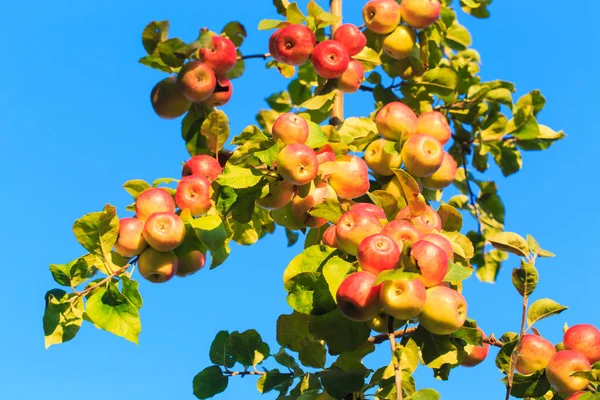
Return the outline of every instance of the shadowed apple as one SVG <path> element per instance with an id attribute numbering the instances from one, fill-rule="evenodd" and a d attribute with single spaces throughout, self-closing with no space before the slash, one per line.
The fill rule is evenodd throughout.
<path id="1" fill-rule="evenodd" d="M 388 322 L 389 316 L 385 312 L 381 311 L 375 317 L 371 319 L 366 322 L 368 327 L 374 331 L 380 333 L 388 333 Z M 393 329 L 397 330 L 401 327 L 406 324 L 406 321 L 394 319 L 393 325 Z"/>
<path id="2" fill-rule="evenodd" d="M 218 161 L 213 157 L 206 155 L 196 155 L 190 159 L 184 164 L 182 172 L 183 177 L 191 175 L 195 175 L 200 176 L 207 178 L 211 182 L 216 179 L 222 172 L 222 168 Z"/>
<path id="3" fill-rule="evenodd" d="M 392 58 L 398 60 L 406 58 L 411 54 L 416 43 L 417 37 L 415 31 L 411 28 L 405 25 L 400 25 L 383 40 L 383 51 Z"/>
<path id="4" fill-rule="evenodd" d="M 140 254 L 138 261 L 138 270 L 142 277 L 151 282 L 156 283 L 163 283 L 170 280 L 176 274 L 178 267 L 178 261 L 177 257 L 173 251 L 165 252 L 160 252 L 150 247 L 149 247 Z"/>
<path id="5" fill-rule="evenodd" d="M 348 67 L 349 63 L 349 57 L 347 49 L 339 42 L 332 40 L 326 40 L 319 43 L 315 46 L 311 55 L 311 60 L 316 73 L 320 76 L 326 79 L 332 79 L 341 77 Z"/>
<path id="6" fill-rule="evenodd" d="M 400 256 L 400 250 L 394 240 L 387 236 L 382 234 L 375 234 L 364 239 L 359 245 L 357 252 L 357 256 L 359 264 L 362 270 L 370 272 L 376 275 L 385 270 L 393 269 L 398 263 Z"/>
<path id="7" fill-rule="evenodd" d="M 257 205 L 267 210 L 276 210 L 284 207 L 293 199 L 295 192 L 295 186 L 291 183 L 281 180 L 277 180 L 269 183 L 269 193 L 264 197 L 256 200 Z"/>
<path id="8" fill-rule="evenodd" d="M 384 138 L 396 141 L 409 136 L 416 134 L 417 128 L 417 115 L 407 106 L 400 102 L 391 102 L 381 108 L 377 115 L 375 120 L 378 131 Z"/>
<path id="9" fill-rule="evenodd" d="M 152 90 L 151 95 L 151 102 L 153 109 L 158 116 L 165 119 L 172 119 L 177 118 L 186 113 L 190 107 L 191 103 L 181 92 L 177 83 L 177 79 L 175 77 L 171 76 L 157 83 Z"/>
<path id="10" fill-rule="evenodd" d="M 454 251 L 451 242 L 445 237 L 440 234 L 435 233 L 431 233 L 422 237 L 422 240 L 430 242 L 436 245 L 445 251 L 447 255 L 449 260 L 454 261 Z"/>
<path id="11" fill-rule="evenodd" d="M 441 284 L 448 270 L 448 257 L 445 251 L 436 245 L 428 241 L 420 240 L 412 245 L 410 253 L 421 273 L 420 279 L 426 287 L 431 287 Z"/>
<path id="12" fill-rule="evenodd" d="M 483 342 L 482 346 L 469 345 L 465 346 L 466 354 L 461 363 L 462 366 L 469 367 L 473 367 L 478 365 L 484 361 L 488 354 L 489 350 L 489 344 Z M 481 332 L 483 339 L 487 338 L 485 334 L 481 328 L 477 327 L 477 329 Z"/>
<path id="13" fill-rule="evenodd" d="M 212 107 L 222 106 L 228 103 L 232 96 L 233 92 L 233 86 L 230 80 L 223 76 L 217 76 L 217 81 L 215 89 L 211 96 L 203 102 L 205 104 Z"/>
<path id="14" fill-rule="evenodd" d="M 336 228 L 336 240 L 339 248 L 349 254 L 356 256 L 358 253 L 358 248 L 361 242 L 366 238 L 370 236 L 381 232 L 382 228 L 380 221 L 377 217 L 369 212 L 362 210 L 352 210 L 343 214 L 338 221 Z"/>
<path id="15" fill-rule="evenodd" d="M 200 270 L 205 266 L 206 260 L 206 255 L 198 250 L 192 250 L 182 255 L 178 255 L 177 259 L 178 261 L 178 266 L 176 274 L 177 276 L 182 277 L 190 276 Z"/>
<path id="16" fill-rule="evenodd" d="M 408 139 L 403 145 L 401 153 L 406 170 L 412 175 L 418 177 L 423 177 L 431 175 L 441 167 L 444 157 L 444 151 L 442 146 L 438 140 L 430 136 L 419 134 L 415 134 Z"/>
<path id="17" fill-rule="evenodd" d="M 343 45 L 347 49 L 349 56 L 353 56 L 359 54 L 363 49 L 366 45 L 367 41 L 366 36 L 362 32 L 356 25 L 352 24 L 343 24 L 336 29 L 333 39 Z"/>
<path id="18" fill-rule="evenodd" d="M 581 391 L 574 393 L 565 400 L 578 400 L 584 395 L 589 392 L 587 392 L 586 392 Z"/>
<path id="19" fill-rule="evenodd" d="M 395 0 L 371 0 L 365 4 L 362 11 L 363 19 L 368 29 L 377 34 L 387 34 L 392 32 L 400 22 L 400 7 Z"/>
<path id="20" fill-rule="evenodd" d="M 352 321 L 361 322 L 368 321 L 377 315 L 381 310 L 381 306 L 379 298 L 380 288 L 381 285 L 373 286 L 376 279 L 376 275 L 364 271 L 360 271 L 347 276 L 342 282 L 337 291 L 336 296 L 337 304 L 342 314 Z"/>
<path id="21" fill-rule="evenodd" d="M 323 181 L 321 181 L 318 185 L 314 186 L 310 191 L 308 195 L 303 198 L 296 196 L 292 201 L 292 215 L 300 222 L 306 226 L 312 228 L 317 228 L 326 224 L 327 220 L 323 218 L 310 216 L 309 212 L 312 208 L 324 202 L 328 199 L 336 199 L 337 197 L 336 193 L 330 185 Z"/>
<path id="22" fill-rule="evenodd" d="M 441 190 L 449 186 L 453 183 L 456 176 L 458 166 L 456 162 L 452 156 L 448 153 L 444 152 L 443 160 L 440 168 L 431 175 L 426 177 L 423 177 L 421 181 L 423 186 L 429 189 L 436 190 Z"/>
<path id="23" fill-rule="evenodd" d="M 572 373 L 579 371 L 587 371 L 591 370 L 591 365 L 585 356 L 575 351 L 569 350 L 564 350 L 556 353 L 550 360 L 546 368 L 546 376 L 553 388 L 563 395 L 569 395 L 585 389 L 590 384 L 589 380 L 581 377 L 571 376 Z"/>
<path id="24" fill-rule="evenodd" d="M 327 246 L 334 248 L 338 248 L 337 242 L 336 239 L 336 225 L 334 224 L 330 226 L 325 230 L 325 231 L 322 238 L 322 242 Z"/>
<path id="25" fill-rule="evenodd" d="M 225 75 L 234 68 L 237 62 L 237 56 L 235 44 L 228 38 L 223 36 L 212 36 L 212 46 L 209 48 L 202 48 L 200 51 L 200 60 L 211 67 L 217 75 Z"/>
<path id="26" fill-rule="evenodd" d="M 424 308 L 419 317 L 420 324 L 429 332 L 438 335 L 448 335 L 453 333 L 460 329 L 466 320 L 467 314 L 467 304 L 465 298 L 458 292 L 450 288 L 442 286 L 437 286 L 427 289 L 427 300 Z"/>
<path id="27" fill-rule="evenodd" d="M 309 127 L 307 121 L 303 118 L 293 113 L 284 113 L 277 118 L 274 123 L 272 129 L 272 136 L 274 141 L 276 142 L 280 140 L 285 144 L 299 143 L 303 144 L 307 141 L 309 134 Z"/>
<path id="28" fill-rule="evenodd" d="M 275 60 L 288 65 L 298 66 L 307 62 L 316 43 L 316 38 L 313 32 L 306 26 L 299 24 L 291 24 L 276 32 L 271 38 L 274 42 L 273 46 L 276 51 L 271 53 Z"/>
<path id="29" fill-rule="evenodd" d="M 588 324 L 579 324 L 571 327 L 565 332 L 563 340 L 566 349 L 576 351 L 584 355 L 592 365 L 600 360 L 600 331 L 595 326 Z"/>
<path id="30" fill-rule="evenodd" d="M 319 165 L 328 162 L 334 162 L 336 159 L 335 153 L 331 145 L 327 144 L 321 148 L 317 151 L 316 152 L 317 158 Z"/>
<path id="31" fill-rule="evenodd" d="M 177 214 L 168 212 L 162 213 L 155 213 L 150 216 L 145 223 L 143 231 L 143 236 L 150 246 L 156 250 L 162 252 L 167 252 L 173 250 L 182 244 L 185 238 L 185 227 L 181 219 Z"/>
<path id="32" fill-rule="evenodd" d="M 366 194 L 370 186 L 367 164 L 359 157 L 347 155 L 338 158 L 336 162 L 339 168 L 331 175 L 329 182 L 336 192 L 339 197 L 346 199 L 353 199 Z"/>
<path id="33" fill-rule="evenodd" d="M 211 183 L 204 177 L 195 175 L 191 175 L 182 178 L 178 184 L 175 195 L 176 203 L 181 210 L 188 209 L 192 216 L 197 217 L 206 214 L 212 206 L 211 201 Z"/>
<path id="34" fill-rule="evenodd" d="M 435 138 L 443 145 L 444 145 L 450 140 L 452 132 L 447 120 L 443 114 L 437 111 L 433 111 L 429 112 L 425 112 L 418 117 L 417 124 L 417 133 L 431 136 Z"/>
<path id="35" fill-rule="evenodd" d="M 552 343 L 540 336 L 533 334 L 528 334 L 523 336 L 521 348 L 516 364 L 516 370 L 520 373 L 526 375 L 532 374 L 541 369 L 545 369 L 550 360 L 556 353 L 556 349 Z"/>
<path id="36" fill-rule="evenodd" d="M 361 63 L 355 59 L 351 59 L 349 63 L 347 68 L 339 78 L 339 88 L 341 92 L 348 93 L 353 93 L 357 91 L 360 87 L 364 79 L 365 70 Z"/>
<path id="37" fill-rule="evenodd" d="M 310 182 L 317 176 L 318 170 L 318 161 L 315 152 L 310 148 L 303 144 L 295 143 L 286 146 L 280 151 L 276 160 L 278 173 L 287 181 L 298 186 L 304 185 Z"/>
<path id="38" fill-rule="evenodd" d="M 216 87 L 217 82 L 215 73 L 209 65 L 199 61 L 190 61 L 181 68 L 177 78 L 180 91 L 190 102 L 202 102 L 210 97 L 213 93 Z"/>
<path id="39" fill-rule="evenodd" d="M 118 238 L 114 246 L 116 252 L 120 255 L 127 258 L 134 257 L 140 254 L 148 245 L 142 234 L 144 222 L 136 218 L 121 218 L 119 221 L 119 227 Z"/>
<path id="40" fill-rule="evenodd" d="M 142 192 L 136 199 L 135 206 L 135 210 L 137 218 L 144 222 L 154 213 L 163 212 L 168 212 L 175 213 L 175 202 L 172 196 L 165 190 L 161 188 L 151 188 Z"/>
<path id="41" fill-rule="evenodd" d="M 414 28 L 419 29 L 423 29 L 428 27 L 434 23 L 439 17 L 441 10 L 441 5 L 439 0 L 403 0 L 400 6 L 402 20 Z"/>
<path id="42" fill-rule="evenodd" d="M 442 230 L 442 222 L 440 217 L 438 213 L 431 207 L 427 206 L 424 212 L 420 215 L 411 218 L 411 221 L 417 230 L 423 234 L 436 233 Z"/>
<path id="43" fill-rule="evenodd" d="M 407 320 L 415 318 L 419 316 L 425 306 L 427 297 L 425 287 L 421 281 L 417 279 L 411 280 L 388 280 L 383 283 L 380 293 L 380 301 L 385 312 L 395 318 L 402 320 Z"/>
<path id="44" fill-rule="evenodd" d="M 375 173 L 384 176 L 390 176 L 394 175 L 393 169 L 399 169 L 402 163 L 402 159 L 400 153 L 395 150 L 392 152 L 388 152 L 383 148 L 392 142 L 382 139 L 378 139 L 369 144 L 369 145 L 365 151 L 364 158 L 369 168 Z"/>

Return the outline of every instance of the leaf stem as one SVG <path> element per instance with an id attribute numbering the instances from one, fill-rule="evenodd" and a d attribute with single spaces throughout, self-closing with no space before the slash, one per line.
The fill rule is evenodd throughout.
<path id="1" fill-rule="evenodd" d="M 115 277 L 125 272 L 132 264 L 128 264 L 124 266 L 113 272 L 101 281 L 94 285 L 80 292 L 78 291 L 72 286 L 73 291 L 76 296 L 72 299 L 76 299 L 86 295 L 95 289 L 101 286 L 106 283 L 107 283 Z"/>
<path id="2" fill-rule="evenodd" d="M 403 400 L 402 385 L 402 377 L 399 362 L 396 361 L 395 352 L 397 343 L 396 342 L 396 336 L 394 330 L 394 317 L 388 315 L 388 337 L 390 344 L 392 356 L 392 360 L 394 364 L 395 384 L 397 392 L 396 400 Z M 406 324 L 403 335 L 406 335 L 407 326 Z"/>

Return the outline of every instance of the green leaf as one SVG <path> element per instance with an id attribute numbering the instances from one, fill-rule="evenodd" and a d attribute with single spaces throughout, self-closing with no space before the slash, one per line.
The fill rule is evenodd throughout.
<path id="1" fill-rule="evenodd" d="M 483 282 L 494 283 L 501 267 L 501 262 L 506 260 L 509 256 L 507 254 L 498 250 L 493 250 L 484 255 L 484 263 L 479 265 L 478 266 L 476 274 L 479 279 Z"/>
<path id="2" fill-rule="evenodd" d="M 334 398 L 338 399 L 342 399 L 349 393 L 361 391 L 364 383 L 364 372 L 345 372 L 335 368 L 331 368 L 318 372 L 317 375 L 320 378 L 323 385 L 328 394 Z"/>
<path id="3" fill-rule="evenodd" d="M 420 191 L 419 186 L 415 179 L 407 172 L 403 170 L 399 169 L 395 169 L 394 172 L 399 181 L 401 187 L 405 198 L 408 205 L 413 213 L 413 214 L 418 215 L 422 214 L 425 211 L 427 204 L 425 200 Z"/>
<path id="4" fill-rule="evenodd" d="M 349 145 L 358 139 L 367 137 L 372 134 L 377 134 L 377 128 L 374 121 L 365 117 L 349 117 L 344 120 L 342 125 L 339 130 L 339 134 L 342 138 L 342 142 Z"/>
<path id="5" fill-rule="evenodd" d="M 512 109 L 513 103 L 512 98 L 512 94 L 510 90 L 505 88 L 498 88 L 489 91 L 485 96 L 485 100 L 505 105 Z"/>
<path id="6" fill-rule="evenodd" d="M 151 55 L 155 52 L 157 45 L 161 42 L 166 40 L 168 36 L 169 27 L 169 23 L 168 19 L 163 21 L 154 21 L 148 24 L 143 31 L 142 36 L 142 41 L 144 48 L 149 55 Z"/>
<path id="7" fill-rule="evenodd" d="M 143 302 L 142 298 L 139 292 L 139 282 L 136 281 L 124 275 L 121 276 L 122 288 L 122 294 L 130 301 L 138 310 L 142 308 Z"/>
<path id="8" fill-rule="evenodd" d="M 304 366 L 316 368 L 322 368 L 325 366 L 326 358 L 326 350 L 322 343 L 317 341 L 314 341 L 309 343 L 299 351 L 299 360 Z"/>
<path id="9" fill-rule="evenodd" d="M 279 153 L 280 149 L 278 144 L 274 144 L 274 145 L 264 150 L 255 152 L 254 155 L 264 164 L 270 167 L 272 167 L 276 160 Z"/>
<path id="10" fill-rule="evenodd" d="M 214 364 L 224 366 L 228 368 L 232 368 L 235 364 L 236 360 L 234 358 L 229 352 L 229 336 L 230 336 L 228 331 L 221 331 L 217 333 L 217 334 L 211 345 L 209 353 L 210 359 Z"/>
<path id="11" fill-rule="evenodd" d="M 518 234 L 510 232 L 501 232 L 488 239 L 492 246 L 497 249 L 503 251 L 511 253 L 523 257 L 528 257 L 530 252 L 526 240 Z"/>
<path id="12" fill-rule="evenodd" d="M 242 76 L 245 70 L 245 61 L 242 57 L 242 52 L 238 49 L 236 52 L 238 58 L 236 63 L 233 69 L 226 74 L 226 77 L 231 80 L 239 78 Z"/>
<path id="13" fill-rule="evenodd" d="M 424 73 L 421 79 L 420 84 L 426 87 L 429 91 L 444 96 L 450 96 L 455 92 L 458 82 L 458 75 L 453 69 L 437 67 L 432 69 L 431 69 Z"/>
<path id="14" fill-rule="evenodd" d="M 457 331 L 450 335 L 453 337 L 461 339 L 465 341 L 467 345 L 482 346 L 482 338 L 483 340 L 482 334 L 479 330 L 475 328 L 471 328 L 463 326 Z"/>
<path id="15" fill-rule="evenodd" d="M 300 274 L 310 272 L 317 272 L 325 262 L 331 256 L 335 249 L 326 246 L 316 245 L 306 249 L 292 260 L 288 265 L 283 275 L 283 281 L 285 283 L 294 277 Z"/>
<path id="16" fill-rule="evenodd" d="M 254 125 L 250 125 L 245 128 L 239 135 L 234 137 L 231 142 L 234 145 L 242 145 L 247 142 L 255 142 L 259 143 L 264 142 L 269 140 L 269 139 L 260 128 Z"/>
<path id="17" fill-rule="evenodd" d="M 170 67 L 175 68 L 182 67 L 188 57 L 194 52 L 194 48 L 188 45 L 179 38 L 173 38 L 162 42 L 158 43 L 157 48 L 160 57 L 164 63 Z"/>
<path id="18" fill-rule="evenodd" d="M 322 95 L 317 95 L 306 101 L 298 107 L 310 110 L 319 110 L 323 112 L 328 112 L 330 111 L 337 93 L 337 89 Z"/>
<path id="19" fill-rule="evenodd" d="M 267 344 L 263 342 L 261 337 L 256 330 L 252 329 L 242 332 L 244 333 L 232 332 L 229 336 L 229 351 L 232 358 L 241 364 L 246 367 L 251 366 L 255 366 L 269 356 L 269 348 Z"/>
<path id="20" fill-rule="evenodd" d="M 278 20 L 268 19 L 264 19 L 260 21 L 258 26 L 258 30 L 269 30 L 286 26 L 288 23 L 284 21 Z"/>
<path id="21" fill-rule="evenodd" d="M 407 371 L 411 374 L 415 372 L 418 366 L 419 362 L 419 349 L 414 339 L 410 338 L 405 345 L 398 345 L 401 349 L 401 353 L 399 362 L 399 366 L 401 371 Z"/>
<path id="22" fill-rule="evenodd" d="M 236 189 L 250 188 L 258 184 L 263 178 L 263 173 L 253 168 L 246 168 L 233 165 L 228 163 L 225 168 L 222 174 L 217 178 L 216 182 L 222 186 L 227 186 Z"/>
<path id="23" fill-rule="evenodd" d="M 412 395 L 408 400 L 438 400 L 441 398 L 438 392 L 433 389 L 422 389 Z"/>
<path id="24" fill-rule="evenodd" d="M 463 219 L 461 214 L 456 208 L 442 202 L 437 212 L 441 219 L 442 223 L 442 229 L 445 231 L 460 231 L 462 227 L 463 223 Z"/>
<path id="25" fill-rule="evenodd" d="M 361 63 L 364 68 L 366 72 L 370 71 L 376 68 L 381 64 L 381 60 L 379 54 L 374 50 L 366 46 L 361 50 L 361 52 L 352 57 Z"/>
<path id="26" fill-rule="evenodd" d="M 290 3 L 286 10 L 286 19 L 289 23 L 294 24 L 301 24 L 306 21 L 306 17 L 304 15 L 300 10 L 297 4 L 298 3 Z"/>
<path id="27" fill-rule="evenodd" d="M 555 142 L 562 139 L 566 136 L 563 131 L 556 132 L 550 128 L 544 125 L 538 125 L 539 131 L 537 138 L 532 140 L 518 140 L 515 142 L 516 146 L 524 150 L 545 150 L 551 146 Z"/>
<path id="28" fill-rule="evenodd" d="M 322 270 L 323 275 L 328 285 L 331 296 L 335 302 L 337 291 L 343 280 L 351 273 L 356 272 L 356 268 L 350 263 L 336 256 L 334 256 L 327 261 Z"/>
<path id="29" fill-rule="evenodd" d="M 315 340 L 314 336 L 309 331 L 309 323 L 310 317 L 296 312 L 289 315 L 282 315 L 278 318 L 276 331 L 277 341 L 280 345 L 288 348 L 293 351 L 298 352 L 309 343 Z"/>
<path id="30" fill-rule="evenodd" d="M 513 284 L 519 293 L 523 296 L 529 296 L 532 294 L 536 287 L 539 279 L 539 275 L 537 269 L 533 265 L 522 259 L 521 260 L 521 266 L 519 269 L 515 268 L 512 273 L 512 280 Z"/>
<path id="31" fill-rule="evenodd" d="M 138 195 L 142 193 L 144 191 L 151 188 L 152 186 L 147 182 L 143 180 L 129 180 L 123 184 L 123 188 L 136 199 L 137 199 Z"/>
<path id="32" fill-rule="evenodd" d="M 455 23 L 451 26 L 450 26 L 446 32 L 446 41 L 450 43 L 447 44 L 452 48 L 456 50 L 463 50 L 470 46 L 472 42 L 471 36 L 469 32 L 465 27 Z"/>
<path id="33" fill-rule="evenodd" d="M 295 359 L 285 351 L 285 348 L 281 347 L 278 353 L 274 355 L 273 356 L 278 363 L 290 369 L 297 368 L 299 367 Z"/>
<path id="34" fill-rule="evenodd" d="M 293 377 L 289 374 L 282 374 L 277 368 L 268 372 L 260 377 L 257 382 L 257 390 L 262 394 L 267 393 L 274 389 L 278 389 L 280 387 L 285 385 L 290 386 L 293 381 Z"/>
<path id="35" fill-rule="evenodd" d="M 374 281 L 374 285 L 377 285 L 386 281 L 393 280 L 411 280 L 418 279 L 420 275 L 419 273 L 410 272 L 406 272 L 402 270 L 398 270 L 394 269 L 395 270 L 386 270 L 379 273 L 375 282 Z"/>
<path id="36" fill-rule="evenodd" d="M 138 60 L 139 63 L 148 67 L 162 71 L 168 73 L 172 73 L 172 68 L 166 65 L 158 55 L 148 55 L 150 56 L 143 57 Z"/>
<path id="37" fill-rule="evenodd" d="M 454 365 L 458 363 L 458 350 L 455 344 L 451 341 L 449 336 L 442 336 L 434 335 L 426 331 L 423 327 L 419 326 L 415 332 L 410 336 L 421 350 L 422 362 L 430 368 L 439 368 L 446 364 Z"/>
<path id="38" fill-rule="evenodd" d="M 463 281 L 467 279 L 471 276 L 473 272 L 473 268 L 466 267 L 458 263 L 455 263 L 449 260 L 448 272 L 446 274 L 442 282 L 458 283 Z"/>
<path id="39" fill-rule="evenodd" d="M 72 340 L 79 331 L 83 321 L 84 303 L 81 297 L 73 301 L 76 295 L 72 294 L 70 295 L 64 291 L 59 289 L 54 289 L 46 292 L 46 306 L 43 318 L 43 325 L 45 337 L 45 347 L 46 349 L 53 345 L 63 343 Z"/>
<path id="40" fill-rule="evenodd" d="M 314 217 L 319 217 L 324 219 L 332 223 L 336 224 L 341 216 L 342 213 L 338 199 L 328 199 L 323 202 L 318 204 L 309 210 L 309 214 Z"/>
<path id="41" fill-rule="evenodd" d="M 299 237 L 299 235 L 298 233 L 293 231 L 286 227 L 285 229 L 286 237 L 288 241 L 287 245 L 288 247 L 292 247 L 297 241 Z"/>
<path id="42" fill-rule="evenodd" d="M 312 246 L 320 244 L 322 240 L 323 236 L 324 233 L 329 226 L 330 225 L 324 225 L 318 228 L 311 228 L 306 235 L 304 243 L 304 247 L 305 249 Z"/>
<path id="43" fill-rule="evenodd" d="M 513 377 L 513 386 L 511 391 L 511 395 L 517 398 L 536 398 L 544 396 L 547 392 L 551 390 L 551 386 L 546 377 L 543 370 L 541 370 L 529 375 L 522 375 L 516 372 Z M 507 379 L 506 377 L 502 379 L 507 384 Z"/>
<path id="44" fill-rule="evenodd" d="M 193 394 L 199 399 L 208 399 L 224 391 L 228 385 L 228 377 L 223 374 L 219 366 L 214 365 L 204 369 L 193 378 Z"/>
<path id="45" fill-rule="evenodd" d="M 518 149 L 512 143 L 505 141 L 499 142 L 489 142 L 490 151 L 494 157 L 494 160 L 501 170 L 504 176 L 509 176 L 519 171 L 522 167 L 522 157 Z"/>
<path id="46" fill-rule="evenodd" d="M 84 257 L 82 257 L 65 264 L 50 264 L 50 270 L 55 281 L 60 285 L 69 287 L 71 286 L 75 287 L 94 276 L 96 269 L 89 265 Z"/>
<path id="47" fill-rule="evenodd" d="M 518 343 L 517 339 L 519 335 L 515 335 L 515 340 L 511 341 L 504 341 L 504 345 L 499 351 L 496 357 L 495 361 L 496 365 L 503 373 L 508 374 L 508 372 L 511 368 L 511 363 L 512 355 Z"/>
<path id="48" fill-rule="evenodd" d="M 319 272 L 308 272 L 297 275 L 285 282 L 285 290 L 289 293 L 286 299 L 288 303 L 295 311 L 306 314 L 315 315 L 322 315 L 327 313 L 336 308 L 335 301 L 330 293 L 328 285 L 324 278 L 323 274 Z"/>
<path id="49" fill-rule="evenodd" d="M 76 221 L 73 226 L 73 233 L 80 244 L 91 253 L 101 256 L 108 255 L 116 242 L 119 228 L 119 221 L 116 212 L 116 208 L 107 204 L 103 212 L 96 212 L 88 214 Z"/>
<path id="50" fill-rule="evenodd" d="M 400 209 L 407 205 L 403 199 L 397 199 L 391 194 L 382 190 L 376 190 L 371 193 L 367 193 L 368 196 L 374 204 L 383 209 L 386 216 L 389 221 L 393 220 L 397 214 Z"/>
<path id="51" fill-rule="evenodd" d="M 335 310 L 327 314 L 319 316 L 313 316 L 309 321 L 309 331 L 317 338 L 325 341 L 329 350 L 329 354 L 333 355 L 356 350 L 368 339 L 371 330 L 363 323 L 352 322 L 342 315 L 340 311 L 336 308 Z M 339 332 L 344 332 L 343 336 Z"/>
<path id="52" fill-rule="evenodd" d="M 311 121 L 307 121 L 309 128 L 309 135 L 307 140 L 305 144 L 309 147 L 314 149 L 315 148 L 321 147 L 327 144 L 328 140 L 323 131 L 321 127 L 317 124 Z"/>
<path id="53" fill-rule="evenodd" d="M 116 285 L 112 283 L 106 288 L 102 287 L 93 291 L 86 304 L 86 313 L 90 320 L 98 327 L 137 344 L 138 344 L 138 337 L 141 331 L 141 325 L 139 313 L 137 307 L 124 295 L 120 293 Z"/>
<path id="54" fill-rule="evenodd" d="M 241 23 L 236 21 L 232 21 L 225 25 L 222 31 L 222 33 L 230 39 L 234 43 L 236 47 L 240 47 L 244 41 L 247 36 L 247 32 L 245 28 Z"/>
<path id="55" fill-rule="evenodd" d="M 217 216 L 207 216 L 195 219 L 191 223 L 194 228 L 198 239 L 211 251 L 211 270 L 223 263 L 228 256 L 230 251 L 228 244 L 228 235 L 222 220 Z"/>
<path id="56" fill-rule="evenodd" d="M 161 185 L 169 185 L 173 183 L 179 183 L 180 180 L 175 178 L 159 178 L 155 180 L 154 180 L 152 184 L 152 187 L 157 187 Z"/>
<path id="57" fill-rule="evenodd" d="M 214 143 L 216 147 L 210 148 L 211 152 L 216 153 L 224 146 L 230 134 L 229 121 L 227 115 L 221 110 L 213 110 L 202 123 L 200 130 L 202 135 L 208 138 L 207 143 Z"/>
<path id="58" fill-rule="evenodd" d="M 542 319 L 546 318 L 550 316 L 559 314 L 566 310 L 568 307 L 561 305 L 550 299 L 541 299 L 536 301 L 529 307 L 527 319 L 529 327 L 530 327 L 536 322 Z"/>
<path id="59" fill-rule="evenodd" d="M 292 107 L 292 103 L 289 91 L 282 91 L 277 93 L 273 93 L 272 95 L 265 99 L 269 105 L 272 109 L 278 112 L 285 113 L 290 111 Z"/>
<path id="60" fill-rule="evenodd" d="M 375 350 L 375 346 L 369 342 L 365 342 L 357 349 L 353 351 L 348 352 L 344 352 L 339 355 L 337 359 L 332 365 L 332 367 L 338 368 L 343 371 L 347 372 L 358 371 L 368 371 L 368 369 L 364 366 L 362 362 L 363 358 L 369 354 L 373 353 Z M 417 354 L 416 362 L 418 363 L 418 352 Z"/>
<path id="61" fill-rule="evenodd" d="M 276 8 L 278 13 L 281 15 L 285 16 L 286 14 L 287 7 L 288 7 L 290 3 L 289 0 L 273 0 L 273 3 Z"/>

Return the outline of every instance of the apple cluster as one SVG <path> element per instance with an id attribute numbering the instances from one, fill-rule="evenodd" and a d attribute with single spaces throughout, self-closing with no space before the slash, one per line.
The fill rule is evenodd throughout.
<path id="1" fill-rule="evenodd" d="M 200 103 L 212 107 L 225 105 L 230 99 L 232 95 L 232 83 L 225 75 L 235 67 L 237 60 L 237 54 L 235 45 L 229 38 L 222 36 L 212 36 L 212 46 L 208 48 L 202 48 L 199 52 L 199 60 L 191 60 L 183 66 L 176 77 L 172 76 L 160 81 L 153 89 L 151 93 L 151 103 L 156 114 L 162 118 L 171 119 L 179 117 L 188 111 L 192 103 Z"/>
<path id="2" fill-rule="evenodd" d="M 184 164 L 182 176 L 173 195 L 163 188 L 149 188 L 138 195 L 135 202 L 135 217 L 120 219 L 118 239 L 114 247 L 116 252 L 125 258 L 138 257 L 138 270 L 145 279 L 155 283 L 163 283 L 176 276 L 184 277 L 193 274 L 204 267 L 206 260 L 206 253 L 198 249 L 190 249 L 183 246 L 186 235 L 185 225 L 176 209 L 189 210 L 192 217 L 202 216 L 211 209 L 211 182 L 221 174 L 222 168 L 215 158 L 204 155 L 197 155 Z"/>

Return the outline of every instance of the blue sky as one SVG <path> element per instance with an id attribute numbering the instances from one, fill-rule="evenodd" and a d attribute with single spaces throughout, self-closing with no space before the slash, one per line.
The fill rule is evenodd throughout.
<path id="1" fill-rule="evenodd" d="M 86 324 L 74 342 L 44 350 L 41 322 L 44 292 L 54 286 L 47 264 L 67 262 L 82 253 L 71 233 L 72 221 L 88 212 L 99 210 L 107 202 L 118 206 L 122 214 L 130 199 L 121 186 L 127 179 L 177 177 L 187 156 L 177 122 L 155 118 L 149 103 L 150 89 L 165 75 L 136 63 L 143 54 L 140 36 L 143 28 L 150 20 L 171 19 L 172 35 L 191 40 L 204 25 L 218 31 L 228 20 L 242 20 L 249 32 L 244 53 L 266 53 L 268 33 L 254 30 L 261 18 L 276 17 L 270 1 L 159 1 L 35 0 L 31 2 L 6 2 L 2 8 L 5 39 L 0 41 L 2 88 L 0 101 L 0 167 L 4 172 L 2 195 L 6 210 L 0 235 L 3 257 L 4 320 L 0 334 L 0 399 L 105 399 L 192 399 L 191 380 L 195 374 L 209 364 L 208 347 L 217 331 L 256 328 L 276 352 L 275 321 L 278 315 L 289 312 L 281 279 L 285 266 L 301 248 L 287 249 L 281 232 L 248 249 L 235 245 L 232 256 L 223 267 L 164 285 L 143 284 L 142 333 L 139 347 Z M 594 103 L 599 81 L 591 68 L 600 61 L 592 45 L 598 8 L 595 2 L 581 2 L 567 7 L 563 2 L 535 0 L 493 2 L 491 20 L 479 21 L 462 14 L 458 18 L 470 29 L 483 61 L 481 75 L 487 80 L 499 78 L 516 82 L 519 95 L 538 87 L 549 101 L 539 121 L 567 133 L 567 139 L 546 152 L 525 154 L 523 171 L 505 180 L 494 170 L 507 211 L 507 230 L 533 234 L 543 246 L 559 255 L 538 265 L 542 278 L 534 298 L 549 297 L 571 307 L 566 313 L 538 324 L 544 336 L 559 342 L 563 323 L 600 323 L 597 307 L 597 205 L 582 200 L 599 195 L 596 185 L 600 125 Z M 489 334 L 519 329 L 520 298 L 510 283 L 510 270 L 519 260 L 511 258 L 494 286 L 471 279 L 465 287 L 470 317 L 477 319 Z M 264 98 L 283 87 L 285 80 L 259 60 L 250 60 L 244 77 L 234 82 L 234 99 L 223 109 L 230 115 L 233 133 L 254 122 L 254 115 Z M 455 369 L 449 382 L 437 382 L 423 366 L 417 372 L 417 386 L 438 388 L 444 399 L 500 398 L 504 390 L 491 353 L 490 359 L 476 369 Z M 259 399 L 254 378 L 232 379 L 223 399 Z M 371 103 L 367 93 L 349 96 L 346 112 L 349 116 L 367 114 Z M 360 22 L 361 1 L 346 0 L 346 22 Z M 389 361 L 387 349 L 369 357 L 369 366 L 377 367 Z"/>

